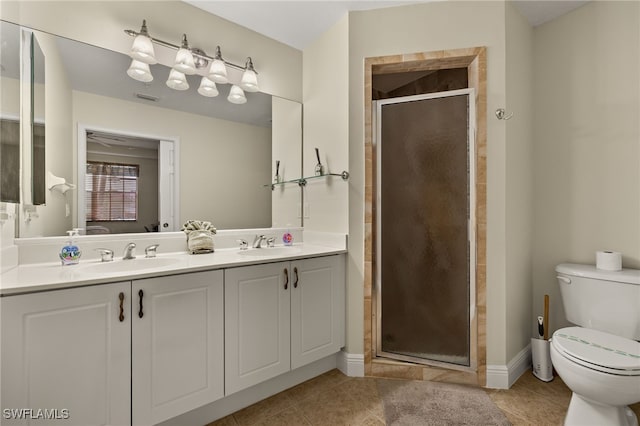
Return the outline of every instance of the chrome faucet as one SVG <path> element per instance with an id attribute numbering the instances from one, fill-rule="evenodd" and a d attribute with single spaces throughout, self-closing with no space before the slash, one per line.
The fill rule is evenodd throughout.
<path id="1" fill-rule="evenodd" d="M 261 245 L 266 239 L 265 235 L 256 235 L 255 239 L 254 239 L 252 247 L 258 249 L 263 247 Z"/>
<path id="2" fill-rule="evenodd" d="M 154 244 L 145 248 L 145 258 L 155 258 L 157 254 L 157 249 L 159 246 L 159 244 Z"/>
<path id="3" fill-rule="evenodd" d="M 98 251 L 101 257 L 101 262 L 106 262 L 113 261 L 114 254 L 113 250 L 104 248 L 97 248 L 96 251 Z"/>
<path id="4" fill-rule="evenodd" d="M 135 259 L 135 255 L 133 254 L 136 247 L 136 243 L 128 243 L 124 249 L 123 260 L 126 260 Z"/>

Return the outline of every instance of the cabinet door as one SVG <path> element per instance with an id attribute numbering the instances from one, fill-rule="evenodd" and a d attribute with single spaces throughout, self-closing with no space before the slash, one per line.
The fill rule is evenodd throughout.
<path id="1" fill-rule="evenodd" d="M 290 299 L 289 292 L 291 280 L 287 262 L 229 269 L 225 271 L 225 391 L 227 395 L 249 387 L 290 370 Z"/>
<path id="2" fill-rule="evenodd" d="M 121 425 L 130 424 L 130 353 L 131 347 L 130 282 L 119 283 L 6 297 L 0 298 L 2 325 L 1 372 L 1 406 L 3 410 L 27 408 L 33 410 L 28 416 L 44 416 L 37 420 L 14 421 L 3 417 L 2 424 L 34 424 Z M 122 313 L 120 317 L 120 294 L 123 294 Z M 54 420 L 47 416 L 53 416 L 68 419 Z M 37 412 L 46 409 L 50 411 Z"/>
<path id="3" fill-rule="evenodd" d="M 133 282 L 132 358 L 133 424 L 155 424 L 221 398 L 224 392 L 223 325 L 223 271 L 209 271 L 188 274 L 138 280 Z"/>
<path id="4" fill-rule="evenodd" d="M 291 364 L 294 369 L 312 362 L 337 352 L 344 346 L 345 334 L 345 278 L 344 255 L 307 259 L 292 262 L 291 267 L 293 278 L 293 285 L 291 296 Z"/>

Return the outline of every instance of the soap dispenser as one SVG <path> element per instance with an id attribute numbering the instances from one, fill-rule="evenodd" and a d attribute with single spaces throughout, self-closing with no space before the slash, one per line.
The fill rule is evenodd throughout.
<path id="1" fill-rule="evenodd" d="M 78 264 L 81 256 L 81 252 L 77 245 L 76 245 L 74 241 L 74 237 L 79 235 L 79 229 L 74 229 L 67 232 L 69 237 L 65 245 L 61 250 L 59 256 L 63 265 L 69 265 Z"/>

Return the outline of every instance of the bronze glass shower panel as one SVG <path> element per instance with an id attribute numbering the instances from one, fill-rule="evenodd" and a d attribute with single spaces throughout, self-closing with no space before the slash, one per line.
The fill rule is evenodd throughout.
<path id="1" fill-rule="evenodd" d="M 469 169 L 469 130 L 468 95 L 459 95 L 383 104 L 378 117 L 380 128 L 379 171 L 379 239 L 380 325 L 378 346 L 388 356 L 407 357 L 470 366 L 470 246 L 468 232 L 470 190 Z"/>

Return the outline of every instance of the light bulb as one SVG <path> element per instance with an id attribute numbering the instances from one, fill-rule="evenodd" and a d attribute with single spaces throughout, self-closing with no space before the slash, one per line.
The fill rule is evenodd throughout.
<path id="1" fill-rule="evenodd" d="M 210 66 L 208 78 L 213 81 L 217 83 L 224 84 L 228 83 L 227 71 L 226 66 L 223 59 L 222 59 L 220 47 L 217 45 L 215 57 Z"/>
<path id="2" fill-rule="evenodd" d="M 189 86 L 184 73 L 178 71 L 174 69 L 171 69 L 168 80 L 167 79 L 166 85 L 171 88 L 177 90 L 188 90 Z"/>
<path id="3" fill-rule="evenodd" d="M 248 58 L 245 69 L 241 79 L 240 85 L 245 91 L 250 92 L 255 92 L 259 91 L 257 76 L 252 63 L 251 58 Z"/>
<path id="4" fill-rule="evenodd" d="M 146 20 L 144 20 L 139 34 L 134 39 L 129 55 L 132 58 L 148 64 L 156 64 L 157 62 L 151 38 L 149 37 L 146 25 Z"/>
<path id="5" fill-rule="evenodd" d="M 208 77 L 202 77 L 200 85 L 197 92 L 203 96 L 209 97 L 213 97 L 218 96 L 219 92 L 216 86 L 215 82 L 211 81 Z"/>
<path id="6" fill-rule="evenodd" d="M 177 52 L 173 68 L 185 74 L 191 75 L 196 72 L 194 58 L 189 48 L 186 36 L 186 34 L 184 34 L 181 48 Z"/>
<path id="7" fill-rule="evenodd" d="M 130 66 L 127 71 L 127 74 L 132 78 L 138 81 L 145 82 L 151 82 L 153 79 L 152 73 L 151 75 L 150 70 L 149 64 L 133 59 Z"/>
<path id="8" fill-rule="evenodd" d="M 235 104 L 243 104 L 247 102 L 247 100 L 243 91 L 239 86 L 235 85 L 233 85 L 227 98 L 228 101 Z"/>

